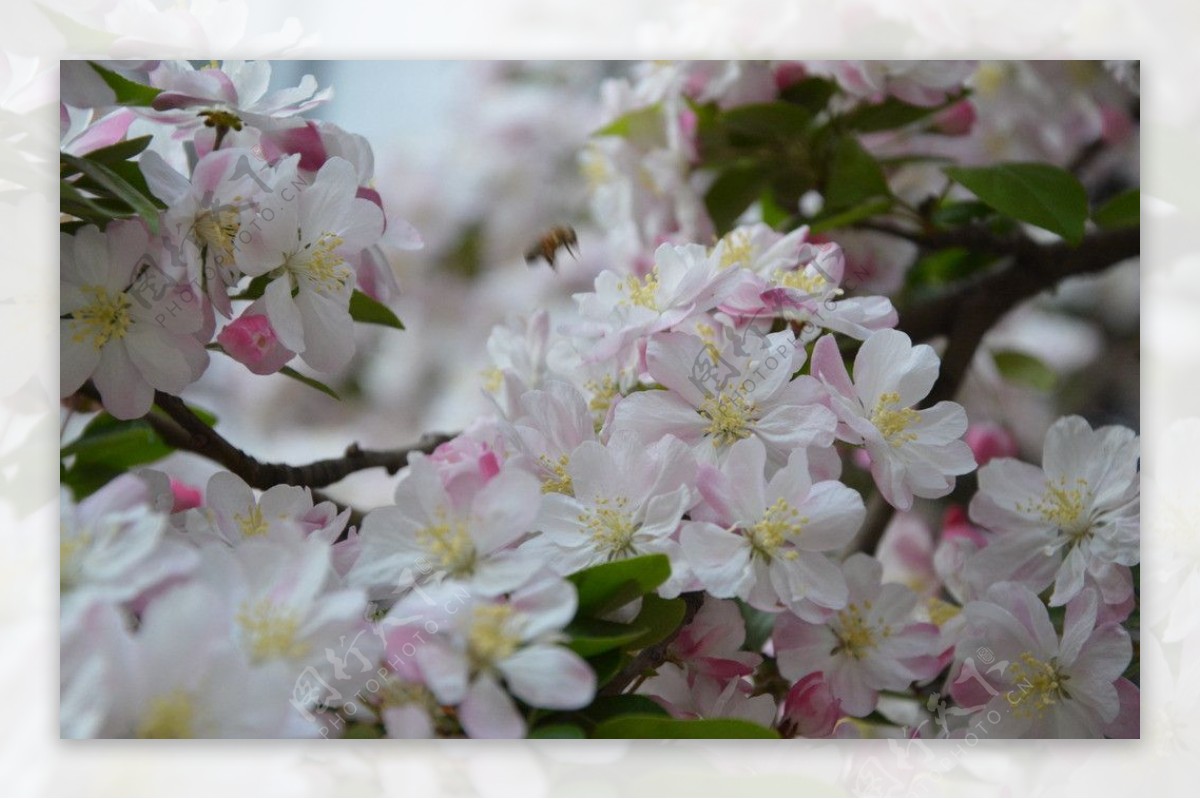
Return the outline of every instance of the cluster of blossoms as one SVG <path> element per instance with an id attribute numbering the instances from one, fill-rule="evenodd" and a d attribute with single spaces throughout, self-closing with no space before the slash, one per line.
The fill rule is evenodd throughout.
<path id="1" fill-rule="evenodd" d="M 328 123 L 306 121 L 296 116 L 330 97 L 309 78 L 295 89 L 267 93 L 270 69 L 266 62 L 228 63 L 222 68 L 194 69 L 185 63 L 167 62 L 140 66 L 146 83 L 159 91 L 151 107 L 115 107 L 101 89 L 87 98 L 96 106 L 83 112 L 63 104 L 64 150 L 80 156 L 143 134 L 153 137 L 137 163 L 148 188 L 164 207 L 152 236 L 143 220 L 117 220 L 102 230 L 90 225 L 61 237 L 61 393 L 68 397 L 91 379 L 106 408 L 119 418 L 137 418 L 149 411 L 155 390 L 178 394 L 204 374 L 213 345 L 259 374 L 276 373 L 297 355 L 316 371 L 331 372 L 348 361 L 355 347 L 350 301 L 357 290 L 384 302 L 395 294 L 395 280 L 378 247 L 385 234 L 403 246 L 420 246 L 414 231 L 400 218 L 387 219 L 372 184 L 373 154 L 365 139 Z M 71 120 L 91 121 L 83 132 L 72 129 Z"/>
<path id="2" fill-rule="evenodd" d="M 955 96 L 974 66 L 798 63 L 753 65 L 690 64 L 648 68 L 637 84 L 609 84 L 606 97 L 618 114 L 653 105 L 654 124 L 594 141 L 583 157 L 597 217 L 613 237 L 611 264 L 559 319 L 542 310 L 495 329 L 486 345 L 494 364 L 484 383 L 493 410 L 429 453 L 412 452 L 388 503 L 358 521 L 304 487 L 280 485 L 258 493 L 235 474 L 218 472 L 201 493 L 150 469 L 124 475 L 78 503 L 64 491 L 61 555 L 63 736 L 336 736 L 373 728 L 393 737 L 521 737 L 604 698 L 611 675 L 590 658 L 576 624 L 582 570 L 651 555 L 664 556 L 670 572 L 650 595 L 607 610 L 613 625 L 639 619 L 643 606 L 684 597 L 688 610 L 658 661 L 617 690 L 636 694 L 676 719 L 738 719 L 796 736 L 960 735 L 983 723 L 994 737 L 1137 735 L 1138 688 L 1126 678 L 1140 534 L 1137 436 L 1066 416 L 1047 435 L 1040 467 L 1020 461 L 1003 431 L 969 423 L 966 409 L 950 400 L 923 407 L 940 372 L 937 351 L 902 332 L 892 300 L 858 280 L 838 234 L 782 233 L 751 220 L 717 238 L 699 195 L 691 99 L 728 107 L 769 100 L 804 75 L 833 76 L 849 104 L 891 96 L 930 107 Z M 203 372 L 219 316 L 226 322 L 214 341 L 257 374 L 275 373 L 297 354 L 314 369 L 333 370 L 354 352 L 351 301 L 355 288 L 384 301 L 395 289 L 378 247 L 385 228 L 410 245 L 418 239 L 401 219 L 386 219 L 371 184 L 371 151 L 359 136 L 291 117 L 324 98 L 310 85 L 268 96 L 261 64 L 204 69 L 158 64 L 144 75 L 160 92 L 150 110 L 99 113 L 119 139 L 143 126 L 156 136 L 138 163 L 164 210 L 156 237 L 138 220 L 63 236 L 63 396 L 92 380 L 107 410 L 121 419 L 145 415 L 157 390 L 177 395 Z M 978 489 L 967 510 L 952 507 L 936 543 L 906 540 L 922 501 L 944 499 L 978 466 Z M 900 512 L 876 553 L 860 552 L 867 493 Z M 196 147 L 190 165 L 171 144 L 186 136 Z"/>

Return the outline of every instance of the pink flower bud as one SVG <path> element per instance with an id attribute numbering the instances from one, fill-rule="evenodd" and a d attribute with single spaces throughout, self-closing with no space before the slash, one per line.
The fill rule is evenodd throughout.
<path id="1" fill-rule="evenodd" d="M 1134 124 L 1130 118 L 1129 114 L 1119 107 L 1106 105 L 1100 107 L 1101 123 L 1101 137 L 1107 145 L 1118 145 L 1128 140 L 1134 132 Z"/>
<path id="2" fill-rule="evenodd" d="M 986 539 L 978 529 L 970 523 L 966 509 L 960 505 L 950 505 L 944 512 L 942 525 L 941 540 L 945 541 L 957 538 L 965 538 L 971 540 L 979 548 L 986 546 Z"/>
<path id="3" fill-rule="evenodd" d="M 784 702 L 783 725 L 793 737 L 822 738 L 830 736 L 842 715 L 840 700 L 836 699 L 822 672 L 815 672 L 804 677 L 790 689 Z"/>
<path id="4" fill-rule="evenodd" d="M 785 89 L 805 79 L 809 75 L 803 62 L 784 62 L 776 67 L 774 73 L 774 79 L 776 87 L 780 90 Z"/>
<path id="5" fill-rule="evenodd" d="M 935 115 L 933 119 L 933 126 L 935 130 L 945 135 L 954 136 L 961 136 L 969 134 L 974 126 L 977 116 L 973 104 L 968 100 L 961 100 Z"/>
<path id="6" fill-rule="evenodd" d="M 173 497 L 172 514 L 199 507 L 203 504 L 203 496 L 201 490 L 174 478 L 170 478 L 170 487 Z"/>
<path id="7" fill-rule="evenodd" d="M 466 505 L 480 488 L 487 484 L 500 471 L 500 459 L 489 444 L 467 435 L 461 435 L 437 447 L 430 456 L 430 460 L 434 465 L 451 500 L 457 505 Z"/>
<path id="8" fill-rule="evenodd" d="M 992 459 L 998 457 L 1015 457 L 1018 453 L 1018 445 L 1016 439 L 1006 428 L 994 423 L 978 423 L 970 426 L 963 438 L 970 448 L 979 467 L 983 466 Z"/>
<path id="9" fill-rule="evenodd" d="M 216 338 L 226 353 L 243 364 L 253 373 L 263 375 L 272 374 L 279 371 L 296 354 L 281 344 L 267 316 L 249 313 L 254 309 L 253 305 L 246 313 L 227 325 Z"/>

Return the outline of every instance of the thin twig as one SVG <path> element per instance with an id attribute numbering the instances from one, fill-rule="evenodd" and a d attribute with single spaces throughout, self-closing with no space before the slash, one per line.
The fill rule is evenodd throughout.
<path id="1" fill-rule="evenodd" d="M 453 438 L 452 434 L 433 433 L 424 435 L 416 445 L 394 450 L 365 450 L 352 443 L 342 457 L 322 460 L 299 466 L 280 463 L 261 462 L 230 443 L 190 410 L 178 397 L 156 391 L 155 403 L 176 427 L 165 424 L 163 419 L 152 414 L 146 417 L 148 422 L 174 446 L 202 455 L 221 464 L 255 488 L 264 489 L 281 484 L 321 488 L 332 484 L 355 472 L 380 467 L 393 475 L 407 464 L 410 456 L 417 452 L 428 454 L 438 446 Z"/>

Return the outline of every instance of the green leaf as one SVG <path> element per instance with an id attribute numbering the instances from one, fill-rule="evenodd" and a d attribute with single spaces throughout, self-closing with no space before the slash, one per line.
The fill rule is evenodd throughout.
<path id="1" fill-rule="evenodd" d="M 1026 386 L 1042 392 L 1049 392 L 1056 387 L 1058 380 L 1057 374 L 1037 358 L 1022 352 L 1012 350 L 993 352 L 993 359 L 1002 377 L 1009 382 Z"/>
<path id="2" fill-rule="evenodd" d="M 628 655 L 617 648 L 585 659 L 596 675 L 598 686 L 603 686 L 616 677 L 629 659 Z"/>
<path id="3" fill-rule="evenodd" d="M 74 498 L 78 503 L 121 475 L 127 473 L 126 469 L 103 464 L 85 463 L 75 463 L 70 469 L 60 465 L 60 483 L 70 489 Z"/>
<path id="4" fill-rule="evenodd" d="M 342 737 L 345 739 L 375 739 L 387 737 L 381 725 L 360 722 L 354 722 L 347 725 Z"/>
<path id="5" fill-rule="evenodd" d="M 933 251 L 919 259 L 909 272 L 907 283 L 914 287 L 935 287 L 957 282 L 973 274 L 983 267 L 993 263 L 996 259 L 995 255 L 982 251 L 974 251 L 959 247 Z"/>
<path id="6" fill-rule="evenodd" d="M 797 105 L 805 109 L 814 116 L 826 107 L 830 99 L 837 90 L 837 85 L 830 80 L 812 76 L 787 87 L 781 91 L 780 95 L 783 100 Z"/>
<path id="7" fill-rule="evenodd" d="M 582 739 L 587 737 L 583 729 L 577 725 L 565 723 L 553 723 L 538 727 L 528 733 L 528 738 L 533 739 Z"/>
<path id="8" fill-rule="evenodd" d="M 770 613 L 753 608 L 741 600 L 736 600 L 746 627 L 746 637 L 742 648 L 747 651 L 760 652 L 763 646 L 772 633 L 777 614 Z"/>
<path id="9" fill-rule="evenodd" d="M 592 133 L 593 137 L 615 136 L 642 141 L 665 141 L 665 122 L 660 104 L 655 104 L 628 112 Z"/>
<path id="10" fill-rule="evenodd" d="M 623 606 L 634 600 L 651 592 L 670 577 L 670 562 L 666 555 L 650 554 L 592 566 L 568 576 L 569 580 L 575 585 L 578 593 L 578 604 L 576 618 L 599 615 Z"/>
<path id="11" fill-rule="evenodd" d="M 126 161 L 141 153 L 148 145 L 152 138 L 151 134 L 139 137 L 125 140 L 108 146 L 94 150 L 86 154 L 86 158 L 109 165 Z"/>
<path id="12" fill-rule="evenodd" d="M 285 366 L 280 369 L 280 373 L 290 378 L 322 392 L 336 400 L 340 401 L 340 397 L 334 390 L 324 383 L 309 376 L 303 374 L 288 366 Z"/>
<path id="13" fill-rule="evenodd" d="M 731 229 L 736 221 L 762 193 L 768 182 L 768 172 L 763 164 L 751 161 L 735 163 L 725 168 L 717 177 L 704 197 L 706 207 L 716 229 L 718 235 L 723 235 Z"/>
<path id="14" fill-rule="evenodd" d="M 705 719 L 689 720 L 636 715 L 623 715 L 599 723 L 592 736 L 596 738 L 656 739 L 776 739 L 781 736 L 775 731 L 741 719 Z"/>
<path id="15" fill-rule="evenodd" d="M 860 106 L 842 116 L 839 121 L 843 127 L 864 133 L 898 128 L 906 126 L 932 115 L 959 101 L 961 97 L 955 96 L 936 106 L 918 106 L 907 103 L 894 97 L 889 97 L 880 103 Z"/>
<path id="16" fill-rule="evenodd" d="M 883 171 L 877 162 L 853 136 L 841 136 L 835 143 L 824 195 L 826 208 L 832 211 L 859 205 L 872 198 L 888 196 L 890 192 Z"/>
<path id="17" fill-rule="evenodd" d="M 819 233 L 840 228 L 846 228 L 860 221 L 885 212 L 891 208 L 892 202 L 891 197 L 876 197 L 850 209 L 833 213 L 818 215 L 810 224 L 810 232 Z"/>
<path id="18" fill-rule="evenodd" d="M 149 106 L 156 97 L 160 94 L 161 90 L 132 81 L 117 73 L 90 61 L 90 65 L 116 94 L 116 104 L 131 106 Z"/>
<path id="19" fill-rule="evenodd" d="M 982 219 L 993 213 L 992 208 L 985 203 L 975 200 L 949 202 L 933 210 L 932 221 L 937 225 L 943 227 L 960 227 Z"/>
<path id="20" fill-rule="evenodd" d="M 1124 192 L 1111 199 L 1093 213 L 1092 219 L 1099 227 L 1111 229 L 1136 226 L 1140 224 L 1140 190 L 1135 188 Z"/>
<path id="21" fill-rule="evenodd" d="M 119 420 L 106 413 L 101 413 L 85 427 L 79 438 L 61 450 L 62 457 L 74 456 L 76 465 L 85 463 L 105 466 L 126 470 L 134 466 L 159 460 L 173 451 L 144 420 Z"/>
<path id="22" fill-rule="evenodd" d="M 642 635 L 630 642 L 628 649 L 637 650 L 656 644 L 678 629 L 686 612 L 686 602 L 679 598 L 665 599 L 655 594 L 647 594 L 642 599 L 642 606 L 638 615 L 631 625 L 644 631 Z"/>
<path id="23" fill-rule="evenodd" d="M 648 633 L 645 628 L 590 618 L 575 619 L 566 627 L 565 632 L 569 636 L 568 647 L 583 657 L 589 657 L 615 649 L 628 648 L 631 643 Z"/>
<path id="24" fill-rule="evenodd" d="M 579 713 L 593 724 L 612 718 L 631 715 L 670 718 L 669 714 L 663 707 L 646 696 L 635 694 L 621 694 L 617 695 L 597 697 L 593 703 Z"/>
<path id="25" fill-rule="evenodd" d="M 80 173 L 126 204 L 145 221 L 152 234 L 157 234 L 159 210 L 154 203 L 109 167 L 101 163 L 78 157 L 65 153 L 60 153 L 61 160 Z"/>
<path id="26" fill-rule="evenodd" d="M 1070 243 L 1077 244 L 1082 240 L 1088 212 L 1087 194 L 1079 181 L 1067 171 L 1043 163 L 1008 163 L 993 166 L 973 168 L 957 167 L 945 168 L 945 174 L 971 191 L 983 202 L 1002 213 L 1057 234 Z"/>
<path id="27" fill-rule="evenodd" d="M 737 107 L 723 113 L 720 118 L 724 125 L 732 131 L 755 139 L 768 140 L 788 139 L 803 136 L 808 130 L 813 118 L 811 113 L 799 106 L 788 102 L 771 102 L 751 104 Z"/>
<path id="28" fill-rule="evenodd" d="M 351 298 L 349 308 L 352 318 L 356 321 L 363 323 L 380 325 L 401 330 L 405 329 L 401 321 L 391 309 L 359 290 L 355 290 Z"/>

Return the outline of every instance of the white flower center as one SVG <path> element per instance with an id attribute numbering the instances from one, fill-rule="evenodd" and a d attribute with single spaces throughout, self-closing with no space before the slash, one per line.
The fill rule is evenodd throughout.
<path id="1" fill-rule="evenodd" d="M 558 459 L 553 461 L 545 454 L 539 456 L 539 461 L 544 469 L 549 475 L 542 480 L 542 493 L 559 493 L 573 497 L 573 481 L 567 470 L 569 458 L 566 454 L 560 455 Z"/>
<path id="2" fill-rule="evenodd" d="M 780 552 L 784 545 L 801 534 L 804 524 L 808 524 L 809 518 L 799 516 L 799 511 L 780 497 L 767 509 L 762 518 L 746 531 L 753 553 L 762 556 L 766 561 L 778 556 L 790 561 L 799 557 L 796 549 L 788 548 Z"/>
<path id="3" fill-rule="evenodd" d="M 257 663 L 275 659 L 292 659 L 304 657 L 309 651 L 308 643 L 297 639 L 301 621 L 298 614 L 280 607 L 266 597 L 253 602 L 249 600 L 243 603 L 236 617 L 245 638 L 251 661 Z"/>
<path id="4" fill-rule="evenodd" d="M 1018 505 L 1018 510 L 1037 515 L 1044 521 L 1054 525 L 1067 536 L 1072 544 L 1077 543 L 1088 535 L 1090 531 L 1092 519 L 1085 512 L 1090 490 L 1087 481 L 1078 477 L 1071 488 L 1065 476 L 1052 481 L 1048 480 L 1042 497 L 1024 505 Z"/>
<path id="5" fill-rule="evenodd" d="M 91 298 L 91 303 L 72 312 L 72 340 L 78 344 L 89 340 L 94 349 L 99 350 L 111 340 L 120 340 L 126 335 L 131 323 L 129 312 L 131 300 L 127 293 L 121 292 L 110 294 L 101 286 L 88 285 L 82 288 L 82 292 Z"/>
<path id="6" fill-rule="evenodd" d="M 262 536 L 268 532 L 268 526 L 263 516 L 261 508 L 253 504 L 247 514 L 234 514 L 234 520 L 244 537 L 251 538 Z"/>
<path id="7" fill-rule="evenodd" d="M 722 392 L 718 394 L 711 394 L 705 398 L 698 409 L 698 413 L 710 421 L 704 432 L 712 438 L 713 446 L 719 448 L 728 446 L 741 439 L 748 438 L 752 434 L 751 424 L 755 420 L 756 407 L 737 392 Z"/>
<path id="8" fill-rule="evenodd" d="M 637 554 L 633 543 L 634 535 L 640 526 L 633 519 L 632 515 L 627 511 L 628 501 L 626 497 L 620 496 L 613 499 L 598 497 L 594 502 L 594 507 L 585 511 L 578 516 L 578 521 L 584 526 L 597 550 L 606 554 L 608 561 Z"/>
<path id="9" fill-rule="evenodd" d="M 209 209 L 196 216 L 193 232 L 201 246 L 207 246 L 219 256 L 223 265 L 232 265 L 234 258 L 234 243 L 240 228 L 239 214 L 234 208 L 220 207 L 215 214 Z"/>
<path id="10" fill-rule="evenodd" d="M 658 289 L 658 271 L 656 267 L 642 279 L 632 276 L 618 282 L 617 288 L 627 296 L 618 303 L 626 307 L 641 306 L 653 311 L 659 311 L 656 296 Z"/>
<path id="11" fill-rule="evenodd" d="M 439 523 L 421 529 L 416 536 L 417 543 L 421 546 L 437 561 L 439 568 L 456 577 L 467 576 L 473 571 L 477 554 L 466 523 L 461 520 L 449 520 L 445 508 L 439 508 L 435 515 Z"/>
<path id="12" fill-rule="evenodd" d="M 511 656 L 520 644 L 520 636 L 514 629 L 515 615 L 511 606 L 496 604 L 476 607 L 473 612 L 467 639 L 468 654 L 476 670 L 488 667 Z"/>
<path id="13" fill-rule="evenodd" d="M 1019 655 L 1019 661 L 1011 664 L 1013 685 L 1016 687 L 1006 695 L 1015 716 L 1023 718 L 1041 717 L 1047 709 L 1069 695 L 1065 687 L 1069 677 L 1061 673 L 1056 657 L 1044 662 L 1038 659 L 1028 650 Z"/>
<path id="14" fill-rule="evenodd" d="M 722 254 L 719 264 L 719 269 L 726 269 L 735 265 L 739 265 L 748 267 L 753 253 L 753 248 L 749 234 L 743 230 L 735 230 L 726 235 L 722 240 L 723 248 Z"/>
<path id="15" fill-rule="evenodd" d="M 878 628 L 871 625 L 865 617 L 864 612 L 869 613 L 871 609 L 871 601 L 864 601 L 861 607 L 857 604 L 851 604 L 837 614 L 833 627 L 838 643 L 832 654 L 842 652 L 856 660 L 861 660 L 877 647 L 881 640 L 891 635 L 891 630 L 889 626 Z"/>
<path id="16" fill-rule="evenodd" d="M 333 233 L 325 232 L 314 242 L 307 243 L 299 250 L 288 257 L 284 266 L 296 282 L 304 280 L 318 290 L 330 293 L 337 293 L 343 289 L 351 278 L 351 270 L 346 264 L 344 258 L 335 251 L 344 243 L 343 238 Z"/>
<path id="17" fill-rule="evenodd" d="M 166 695 L 155 697 L 137 729 L 137 738 L 194 738 L 194 705 L 190 696 L 181 690 L 177 690 Z"/>
<path id="18" fill-rule="evenodd" d="M 869 421 L 876 427 L 887 442 L 894 447 L 917 440 L 916 434 L 908 431 L 909 427 L 920 419 L 919 413 L 911 408 L 897 408 L 901 398 L 897 392 L 889 392 L 880 395 Z"/>

